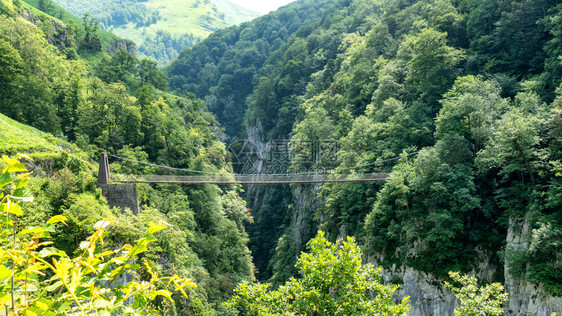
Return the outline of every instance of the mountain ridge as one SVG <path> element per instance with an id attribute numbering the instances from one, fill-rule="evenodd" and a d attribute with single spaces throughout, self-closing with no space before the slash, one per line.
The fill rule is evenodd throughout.
<path id="1" fill-rule="evenodd" d="M 71 0 L 54 0 L 60 5 L 76 15 L 90 14 L 99 21 L 101 27 L 121 37 L 134 41 L 137 45 L 139 57 L 148 57 L 157 61 L 162 65 L 177 56 L 183 47 L 192 46 L 200 41 L 216 30 L 253 19 L 260 15 L 231 3 L 227 0 L 151 0 L 139 2 L 131 0 L 96 0 L 87 2 Z"/>

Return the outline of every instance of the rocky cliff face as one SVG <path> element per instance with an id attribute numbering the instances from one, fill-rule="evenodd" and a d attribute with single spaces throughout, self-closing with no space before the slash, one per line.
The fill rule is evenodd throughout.
<path id="1" fill-rule="evenodd" d="M 25 8 L 20 10 L 19 15 L 30 22 L 42 29 L 49 43 L 55 46 L 65 53 L 65 48 L 72 47 L 75 43 L 77 35 L 71 33 L 64 23 L 62 23 L 55 19 L 47 18 L 44 16 L 36 16 Z M 105 48 L 105 52 L 111 55 L 120 50 L 125 50 L 132 54 L 136 55 L 137 51 L 136 45 L 133 41 L 125 39 L 111 39 Z"/>
<path id="2" fill-rule="evenodd" d="M 550 315 L 555 312 L 559 314 L 562 313 L 562 297 L 553 297 L 545 295 L 544 289 L 541 285 L 527 283 L 527 282 L 515 279 L 510 272 L 509 261 L 507 257 L 504 269 L 505 285 L 506 290 L 509 294 L 509 301 L 505 309 L 505 315 Z M 511 217 L 509 221 L 508 234 L 506 240 L 506 249 L 511 250 L 519 250 L 528 248 L 528 242 L 530 233 L 529 214 L 523 220 Z"/>
<path id="3" fill-rule="evenodd" d="M 410 296 L 410 316 L 453 316 L 458 302 L 452 293 L 446 290 L 441 280 L 432 275 L 417 271 L 410 267 L 387 267 L 383 273 L 384 282 L 394 282 L 402 285 L 395 295 L 397 302 L 406 296 Z M 521 316 L 526 315 L 549 316 L 555 312 L 562 315 L 562 298 L 547 296 L 541 286 L 514 279 L 510 273 L 507 262 L 504 268 L 505 285 L 506 290 L 509 294 L 509 302 L 504 306 L 505 315 Z M 322 202 L 317 195 L 320 185 L 307 185 L 297 184 L 292 187 L 292 201 L 290 234 L 298 254 L 304 247 L 309 239 L 315 235 L 316 229 L 323 219 L 317 217 L 316 211 Z M 259 172 L 264 171 L 268 148 L 267 143 L 263 138 L 261 124 L 246 128 L 248 139 L 255 153 L 252 167 Z M 528 221 L 511 218 L 509 224 L 508 234 L 506 238 L 506 249 L 513 249 L 527 248 L 530 229 Z M 498 269 L 485 260 L 487 254 L 482 254 L 483 259 L 473 273 L 480 280 L 489 283 Z M 250 207 L 258 207 L 262 199 L 257 199 L 249 202 Z M 379 258 L 372 256 L 366 259 L 376 266 Z M 346 228 L 340 226 L 339 237 L 344 237 Z M 263 196 L 268 192 L 262 192 L 258 196 Z M 250 187 L 249 190 L 256 190 L 256 187 Z"/>
<path id="4" fill-rule="evenodd" d="M 26 20 L 37 26 L 42 29 L 49 43 L 55 46 L 64 51 L 64 48 L 72 46 L 74 40 L 73 35 L 69 34 L 68 30 L 65 24 L 62 23 L 57 20 L 44 17 L 45 16 L 38 17 L 33 14 L 28 10 L 23 8 L 19 11 L 19 15 Z"/>
<path id="5" fill-rule="evenodd" d="M 314 236 L 318 220 L 314 218 L 315 211 L 319 207 L 321 202 L 317 197 L 317 193 L 320 187 L 320 183 L 316 184 L 295 184 L 292 189 L 293 197 L 291 228 L 292 237 L 296 244 L 296 248 L 300 251 L 304 246 L 308 240 Z M 253 156 L 252 162 L 254 170 L 258 173 L 262 173 L 267 172 L 267 158 L 271 149 L 263 138 L 263 129 L 260 122 L 257 122 L 255 126 L 246 126 L 246 132 L 248 136 L 247 141 L 252 150 Z M 250 186 L 249 190 L 256 190 L 255 186 Z M 253 206 L 257 206 L 258 201 L 256 199 Z"/>
<path id="6" fill-rule="evenodd" d="M 316 229 L 319 223 L 319 219 L 315 219 L 316 209 L 320 206 L 321 202 L 317 197 L 317 193 L 321 185 L 322 184 L 298 184 L 294 186 L 293 194 L 294 196 L 294 208 L 291 229 L 295 243 L 296 249 L 303 250 L 306 244 L 316 233 Z"/>
<path id="7" fill-rule="evenodd" d="M 137 51 L 136 45 L 133 41 L 125 39 L 112 39 L 107 45 L 105 49 L 106 52 L 111 55 L 120 50 L 125 50 L 130 53 L 134 55 L 136 55 Z"/>
<path id="8" fill-rule="evenodd" d="M 396 300 L 398 301 L 407 296 L 411 299 L 409 301 L 410 307 L 409 316 L 440 315 L 444 316 L 449 315 L 454 315 L 454 309 L 456 305 L 456 300 L 453 294 L 448 291 L 441 285 L 436 285 L 442 282 L 427 274 L 418 272 L 412 268 L 408 267 L 400 271 L 395 271 L 385 270 L 383 277 L 385 282 L 391 282 L 391 280 L 401 279 L 403 282 L 400 288 L 395 294 Z"/>
<path id="9" fill-rule="evenodd" d="M 458 303 L 453 294 L 446 290 L 441 281 L 430 275 L 415 270 L 409 267 L 393 267 L 384 271 L 383 276 L 385 282 L 399 281 L 401 288 L 396 292 L 395 297 L 397 301 L 406 296 L 410 296 L 410 316 L 425 316 L 429 315 L 440 316 L 454 316 L 454 309 Z M 521 316 L 526 315 L 548 316 L 553 313 L 562 314 L 562 297 L 553 297 L 546 295 L 542 286 L 515 279 L 510 272 L 509 264 L 507 261 L 504 268 L 505 288 L 509 295 L 509 301 L 504 307 L 505 315 Z M 508 233 L 506 240 L 506 249 L 518 249 L 527 248 L 530 231 L 529 221 L 510 218 Z M 474 273 L 478 279 L 490 282 L 492 275 L 496 272 L 496 268 L 483 261 Z M 378 259 L 369 257 L 370 262 L 376 265 Z"/>
<path id="10" fill-rule="evenodd" d="M 250 162 L 255 173 L 260 174 L 264 172 L 264 170 L 267 154 L 267 144 L 263 137 L 263 129 L 261 123 L 258 121 L 255 126 L 249 126 L 245 129 L 248 136 L 245 146 L 243 150 L 243 154 L 248 154 L 251 158 Z"/>

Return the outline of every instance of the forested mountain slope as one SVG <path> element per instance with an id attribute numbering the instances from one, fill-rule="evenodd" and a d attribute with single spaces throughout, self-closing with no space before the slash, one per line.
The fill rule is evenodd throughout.
<path id="1" fill-rule="evenodd" d="M 192 46 L 200 41 L 216 30 L 251 20 L 259 15 L 227 1 L 195 0 L 180 1 L 176 0 L 151 0 L 147 1 L 117 0 L 78 1 L 74 0 L 56 0 L 55 2 L 80 17 L 88 13 L 100 22 L 100 27 L 124 38 L 134 41 L 138 46 L 139 56 L 152 58 L 162 64 L 166 63 L 177 56 L 183 47 Z"/>
<path id="2" fill-rule="evenodd" d="M 562 228 L 560 102 L 561 8 L 556 1 L 511 0 L 502 2 L 433 0 L 409 1 L 347 0 L 310 3 L 304 0 L 242 26 L 219 31 L 201 43 L 183 51 L 167 70 L 172 87 L 194 92 L 205 99 L 230 137 L 245 134 L 262 149 L 269 140 L 290 137 L 294 143 L 339 139 L 338 168 L 342 172 L 391 172 L 389 180 L 381 184 L 327 184 L 320 186 L 295 185 L 291 187 L 249 188 L 248 199 L 255 221 L 248 226 L 252 249 L 261 277 L 279 283 L 295 273 L 294 260 L 318 228 L 328 231 L 331 239 L 348 235 L 361 237 L 364 249 L 375 263 L 391 268 L 388 278 L 404 285 L 403 295 L 412 295 L 413 315 L 452 310 L 450 297 L 433 284 L 451 270 L 473 271 L 486 280 L 504 281 L 510 294 L 508 313 L 545 315 L 562 309 L 562 272 L 560 263 Z M 279 37 L 278 29 L 266 29 L 266 19 L 283 19 L 283 27 L 299 27 L 273 43 L 269 39 Z M 305 162 L 293 158 L 292 166 L 312 170 L 323 167 L 316 158 Z M 301 20 L 299 12 L 319 4 L 318 15 Z M 403 154 L 420 151 L 414 157 L 385 161 Z M 279 239 L 273 252 L 272 238 Z"/>
<path id="3" fill-rule="evenodd" d="M 253 90 L 255 86 L 254 78 L 269 57 L 288 41 L 290 36 L 297 31 L 304 25 L 303 32 L 314 27 L 317 20 L 332 1 L 328 0 L 315 1 L 305 0 L 278 10 L 248 23 L 215 32 L 208 39 L 192 48 L 185 48 L 177 59 L 172 62 L 167 68 L 171 88 L 192 92 L 199 96 L 204 97 L 207 104 L 225 129 L 229 137 L 241 135 L 246 99 Z"/>
<path id="4" fill-rule="evenodd" d="M 0 154 L 12 156 L 19 152 L 33 159 L 25 164 L 32 173 L 30 185 L 36 200 L 25 205 L 27 216 L 17 217 L 20 227 L 40 225 L 56 214 L 68 217 L 66 225 L 59 224 L 52 239 L 55 246 L 69 254 L 76 253 L 82 241 L 94 231 L 94 222 L 111 216 L 116 218 L 104 240 L 111 250 L 133 242 L 146 233 L 149 222 L 166 223 L 167 229 L 158 233 L 148 252 L 139 255 L 139 262 L 147 260 L 159 275 L 177 274 L 192 279 L 197 285 L 185 299 L 178 293 L 173 294 L 174 302 L 154 300 L 155 307 L 167 314 L 201 315 L 225 314 L 225 308 L 221 303 L 229 298 L 235 285 L 241 281 L 253 279 L 253 269 L 243 222 L 249 220 L 244 201 L 238 196 L 239 186 L 215 186 L 139 185 L 137 189 L 142 210 L 139 215 L 110 208 L 96 183 L 97 163 L 101 152 L 108 152 L 131 160 L 110 160 L 110 172 L 129 174 L 166 174 L 172 171 L 144 163 L 156 163 L 177 168 L 187 168 L 205 172 L 231 173 L 224 147 L 215 134 L 217 123 L 202 101 L 192 96 L 175 96 L 157 88 L 167 88 L 167 79 L 152 61 L 140 60 L 123 49 L 111 56 L 101 52 L 100 31 L 86 23 L 79 28 L 47 15 L 24 10 L 25 4 L 2 0 L 0 12 Z M 151 279 L 150 272 L 144 265 L 136 277 L 142 280 Z M 55 28 L 57 33 L 47 33 Z"/>

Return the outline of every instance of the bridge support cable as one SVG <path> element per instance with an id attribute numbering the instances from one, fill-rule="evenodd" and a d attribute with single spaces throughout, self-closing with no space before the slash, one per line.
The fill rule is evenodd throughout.
<path id="1" fill-rule="evenodd" d="M 279 175 L 257 174 L 235 175 L 230 174 L 218 175 L 198 175 L 192 176 L 170 175 L 113 175 L 111 181 L 119 183 L 156 183 L 179 184 L 280 184 L 303 183 L 326 183 L 349 182 L 369 182 L 382 181 L 386 180 L 389 175 L 388 173 L 364 173 L 360 174 L 287 174 Z"/>
<path id="2" fill-rule="evenodd" d="M 106 185 L 110 183 L 145 183 L 190 184 L 280 184 L 303 183 L 326 183 L 349 182 L 370 182 L 383 181 L 387 179 L 389 175 L 388 173 L 353 173 L 354 168 L 355 169 L 377 165 L 402 158 L 418 154 L 419 150 L 401 156 L 352 167 L 338 168 L 329 173 L 298 173 L 276 174 L 237 174 L 203 171 L 163 166 L 105 153 L 101 153 L 98 177 L 98 184 L 102 185 Z M 132 162 L 175 171 L 194 173 L 196 175 L 122 175 L 118 174 L 110 175 L 108 160 L 108 156 L 121 160 Z M 353 172 L 351 173 L 334 173 L 336 172 Z"/>

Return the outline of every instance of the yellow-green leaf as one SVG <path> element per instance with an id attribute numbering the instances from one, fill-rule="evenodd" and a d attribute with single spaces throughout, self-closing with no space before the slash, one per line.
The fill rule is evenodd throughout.
<path id="1" fill-rule="evenodd" d="M 111 303 L 108 301 L 104 299 L 97 299 L 93 301 L 92 306 L 94 309 L 107 308 L 111 306 Z"/>
<path id="2" fill-rule="evenodd" d="M 147 270 L 151 276 L 151 281 L 153 281 L 157 279 L 158 278 L 156 274 L 154 272 L 152 268 L 149 264 L 147 260 L 143 260 L 144 265 L 146 266 Z"/>
<path id="3" fill-rule="evenodd" d="M 65 223 L 63 222 L 69 219 L 63 215 L 57 215 L 52 217 L 48 220 L 47 224 L 52 224 L 60 222 L 61 222 Z"/>
<path id="4" fill-rule="evenodd" d="M 3 306 L 11 300 L 11 295 L 10 295 L 6 293 L 7 294 L 0 293 L 0 306 Z"/>
<path id="5" fill-rule="evenodd" d="M 66 254 L 64 251 L 57 249 L 53 247 L 46 247 L 48 248 L 43 248 L 39 253 L 40 257 L 44 258 L 48 256 L 52 256 L 52 255 L 64 257 Z"/>
<path id="6" fill-rule="evenodd" d="M 42 298 L 35 302 L 35 306 L 39 309 L 43 311 L 45 311 L 49 309 L 52 302 L 49 301 L 43 298 Z"/>
<path id="7" fill-rule="evenodd" d="M 46 231 L 46 230 L 41 227 L 32 227 L 25 229 L 20 232 L 20 235 L 33 234 L 42 234 L 48 231 Z"/>
<path id="8" fill-rule="evenodd" d="M 152 222 L 149 223 L 148 235 L 151 235 L 155 233 L 164 229 L 165 229 L 165 225 L 161 225 L 155 224 Z"/>
<path id="9" fill-rule="evenodd" d="M 13 164 L 9 164 L 6 171 L 12 173 L 19 172 L 23 172 L 27 171 L 27 170 L 24 164 L 19 162 Z"/>
<path id="10" fill-rule="evenodd" d="M 163 296 L 167 298 L 173 303 L 173 301 L 171 297 L 171 292 L 170 292 L 166 290 L 158 290 L 154 291 L 150 292 L 150 293 L 153 299 L 154 298 L 157 296 Z"/>
<path id="11" fill-rule="evenodd" d="M 5 212 L 19 216 L 23 216 L 23 212 L 18 204 L 14 203 L 3 203 L 2 206 L 6 205 L 6 208 L 2 208 L 2 212 Z"/>
<path id="12" fill-rule="evenodd" d="M 0 280 L 3 279 L 9 278 L 11 275 L 11 270 L 2 265 L 0 265 Z"/>
<path id="13" fill-rule="evenodd" d="M 18 181 L 16 185 L 16 189 L 18 189 L 26 186 L 29 182 L 29 175 L 32 173 L 26 173 L 18 176 Z"/>
<path id="14" fill-rule="evenodd" d="M 0 177 L 0 188 L 1 188 L 12 182 L 12 179 L 9 173 L 8 172 L 4 172 Z"/>
<path id="15" fill-rule="evenodd" d="M 61 281 L 58 281 L 45 288 L 48 292 L 51 292 L 56 290 L 60 288 L 63 284 Z"/>
<path id="16" fill-rule="evenodd" d="M 94 227 L 97 231 L 98 230 L 102 228 L 105 229 L 115 220 L 112 218 L 108 218 L 104 219 L 95 223 Z"/>
<path id="17" fill-rule="evenodd" d="M 13 198 L 16 199 L 21 200 L 25 202 L 32 202 L 34 198 L 33 197 L 32 193 L 27 188 L 24 187 L 16 189 L 12 195 Z"/>

